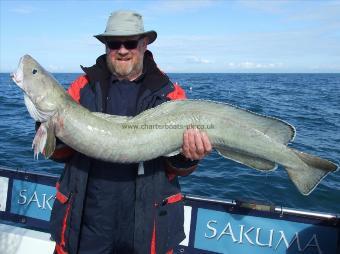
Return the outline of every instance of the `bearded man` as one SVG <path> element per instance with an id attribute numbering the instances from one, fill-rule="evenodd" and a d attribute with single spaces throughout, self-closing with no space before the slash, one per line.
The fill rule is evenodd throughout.
<path id="1" fill-rule="evenodd" d="M 51 234 L 56 243 L 55 253 L 68 254 L 157 253 L 172 253 L 172 249 L 180 243 L 185 237 L 183 226 L 183 202 L 177 175 L 186 175 L 192 172 L 197 166 L 198 161 L 211 151 L 211 145 L 206 134 L 197 130 L 190 129 L 184 131 L 182 153 L 172 157 L 161 157 L 146 162 L 124 164 L 106 162 L 88 157 L 60 143 L 52 158 L 57 161 L 65 163 L 65 167 L 57 185 L 57 193 L 51 216 Z M 178 99 L 185 99 L 185 92 L 179 85 L 173 84 L 165 74 L 159 70 L 147 45 L 155 41 L 157 34 L 154 30 L 145 32 L 141 14 L 129 11 L 112 12 L 108 20 L 105 32 L 94 37 L 105 45 L 106 54 L 99 56 L 92 67 L 81 67 L 85 73 L 72 83 L 68 90 L 73 99 L 91 111 L 123 116 L 133 116 L 169 100 Z"/>

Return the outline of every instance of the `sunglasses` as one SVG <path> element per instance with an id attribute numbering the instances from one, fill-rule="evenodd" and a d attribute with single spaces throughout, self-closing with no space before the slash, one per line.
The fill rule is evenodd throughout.
<path id="1" fill-rule="evenodd" d="M 122 45 L 127 49 L 129 50 L 136 49 L 138 45 L 139 40 L 125 40 L 127 41 L 111 40 L 113 41 L 109 41 L 106 43 L 109 49 L 113 50 L 117 50 L 121 48 Z"/>

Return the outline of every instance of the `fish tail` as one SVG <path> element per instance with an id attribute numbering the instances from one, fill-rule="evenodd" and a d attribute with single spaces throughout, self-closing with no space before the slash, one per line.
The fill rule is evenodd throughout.
<path id="1" fill-rule="evenodd" d="M 287 167 L 286 169 L 290 178 L 302 194 L 309 195 L 316 187 L 320 182 L 328 173 L 336 171 L 339 167 L 334 163 L 329 161 L 315 156 L 292 149 L 293 152 L 303 161 L 306 166 L 297 168 L 293 168 Z"/>

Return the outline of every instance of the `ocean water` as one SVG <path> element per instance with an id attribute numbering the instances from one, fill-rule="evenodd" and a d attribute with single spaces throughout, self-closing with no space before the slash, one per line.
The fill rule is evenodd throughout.
<path id="1" fill-rule="evenodd" d="M 295 126 L 297 133 L 295 140 L 290 146 L 296 149 L 338 162 L 340 161 L 340 74 L 170 74 L 171 79 L 181 84 L 186 91 L 189 98 L 214 100 L 231 104 L 262 114 L 276 117 L 284 120 Z M 280 166 L 277 170 L 268 172 L 261 172 L 220 157 L 213 151 L 208 157 L 201 161 L 198 169 L 191 175 L 180 179 L 183 192 L 207 197 L 248 201 L 253 201 L 287 207 L 334 213 L 340 214 L 340 171 L 328 175 L 309 196 L 301 195 L 290 180 L 284 168 Z M 42 157 L 38 160 L 34 160 L 31 145 L 35 133 L 34 128 L 34 122 L 30 117 L 24 105 L 22 92 L 10 79 L 9 74 L 0 74 L 0 165 L 30 171 L 46 172 L 60 174 L 63 165 L 46 160 Z M 70 74 L 54 74 L 58 81 L 66 87 L 79 75 L 72 73 Z"/>

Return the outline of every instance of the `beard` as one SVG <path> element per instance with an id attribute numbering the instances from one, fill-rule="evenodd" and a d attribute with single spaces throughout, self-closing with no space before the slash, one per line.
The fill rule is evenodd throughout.
<path id="1" fill-rule="evenodd" d="M 106 53 L 106 58 L 107 66 L 111 73 L 117 76 L 117 78 L 122 79 L 126 79 L 131 80 L 136 78 L 142 73 L 143 65 L 143 55 L 139 56 L 133 56 L 128 58 L 126 57 L 122 57 L 116 56 L 113 60 L 108 53 L 107 55 Z"/>

